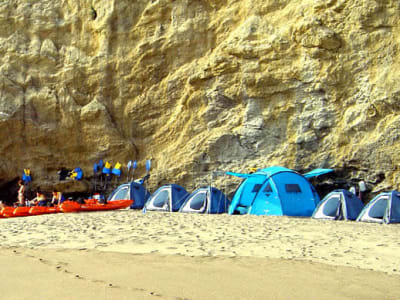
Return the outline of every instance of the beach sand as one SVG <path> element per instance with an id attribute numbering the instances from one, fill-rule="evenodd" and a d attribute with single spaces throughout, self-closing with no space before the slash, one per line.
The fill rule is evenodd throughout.
<path id="1" fill-rule="evenodd" d="M 262 216 L 199 215 L 193 214 L 148 212 L 144 215 L 141 211 L 122 210 L 118 211 L 47 215 L 0 220 L 0 289 L 1 299 L 138 299 L 378 299 L 400 299 L 400 224 L 387 225 L 339 221 L 325 221 L 301 218 Z"/>

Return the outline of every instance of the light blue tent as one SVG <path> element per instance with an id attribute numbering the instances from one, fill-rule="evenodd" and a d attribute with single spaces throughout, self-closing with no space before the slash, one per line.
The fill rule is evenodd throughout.
<path id="1" fill-rule="evenodd" d="M 150 197 L 146 202 L 143 211 L 146 212 L 147 210 L 152 211 L 165 211 L 174 212 L 178 211 L 184 202 L 186 198 L 189 194 L 182 186 L 175 184 L 167 184 L 157 189 Z"/>
<path id="2" fill-rule="evenodd" d="M 369 202 L 364 208 L 361 212 L 356 221 L 372 222 L 379 223 L 400 223 L 400 192 L 396 191 L 392 191 L 390 192 L 385 192 L 378 195 Z"/>
<path id="3" fill-rule="evenodd" d="M 195 191 L 187 197 L 185 203 L 180 207 L 180 212 L 191 213 L 201 213 L 216 214 L 223 213 L 227 212 L 228 200 L 224 193 L 218 189 L 214 187 L 201 187 Z"/>
<path id="4" fill-rule="evenodd" d="M 342 189 L 338 189 L 333 191 L 324 197 L 318 204 L 311 218 L 319 219 L 342 220 L 356 220 L 358 216 L 362 210 L 364 206 L 361 200 L 354 194 L 346 190 Z"/>
<path id="5" fill-rule="evenodd" d="M 303 175 L 283 167 L 275 166 L 260 170 L 251 174 L 243 174 L 227 172 L 228 175 L 237 176 L 245 179 L 235 192 L 229 210 L 229 214 L 244 214 L 267 215 L 309 216 L 311 216 L 316 206 L 320 199 L 315 189 L 307 179 L 316 176 L 334 171 L 330 169 L 317 169 Z"/>
<path id="6" fill-rule="evenodd" d="M 150 194 L 147 190 L 142 184 L 135 182 L 129 182 L 131 183 L 126 183 L 119 186 L 109 195 L 107 201 L 120 200 L 134 200 L 134 201 L 130 208 L 135 209 L 142 209 L 145 203 L 150 196 Z"/>

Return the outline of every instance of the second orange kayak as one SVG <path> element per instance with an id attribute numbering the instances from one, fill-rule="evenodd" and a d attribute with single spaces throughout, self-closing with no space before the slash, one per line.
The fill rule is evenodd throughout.
<path id="1" fill-rule="evenodd" d="M 58 206 L 52 207 L 34 206 L 35 207 L 31 207 L 29 213 L 30 215 L 34 215 L 49 214 L 61 212 L 60 208 Z"/>
<path id="2" fill-rule="evenodd" d="M 19 217 L 28 216 L 30 215 L 29 212 L 31 208 L 32 207 L 20 206 L 22 207 L 18 207 L 14 208 L 13 214 L 15 217 Z"/>
<path id="3" fill-rule="evenodd" d="M 117 200 L 108 202 L 105 204 L 100 203 L 93 199 L 88 199 L 90 200 L 86 200 L 84 204 L 80 204 L 76 202 L 72 201 L 66 201 L 61 204 L 61 211 L 64 212 L 72 212 L 89 211 L 93 211 L 112 210 L 121 209 L 129 207 L 133 202 L 133 200 Z"/>

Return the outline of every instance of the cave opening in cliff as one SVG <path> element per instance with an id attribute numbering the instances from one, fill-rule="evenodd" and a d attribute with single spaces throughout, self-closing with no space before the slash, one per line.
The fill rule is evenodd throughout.
<path id="1" fill-rule="evenodd" d="M 10 205 L 17 200 L 18 184 L 17 185 L 19 178 L 17 177 L 12 180 L 7 182 L 2 183 L 0 186 L 0 201 L 2 201 L 2 203 L 6 205 Z"/>
<path id="2" fill-rule="evenodd" d="M 7 206 L 11 206 L 17 201 L 18 197 L 18 182 L 20 178 L 17 177 L 7 182 L 0 183 L 0 200 L 3 204 Z M 63 194 L 66 199 L 75 200 L 82 199 L 86 199 L 90 198 L 91 194 L 87 192 L 67 192 Z M 30 200 L 36 197 L 37 188 L 34 188 L 29 185 L 26 185 L 25 190 L 25 199 Z M 43 192 L 46 197 L 46 199 L 50 202 L 52 198 L 52 190 L 48 189 L 43 190 Z"/>

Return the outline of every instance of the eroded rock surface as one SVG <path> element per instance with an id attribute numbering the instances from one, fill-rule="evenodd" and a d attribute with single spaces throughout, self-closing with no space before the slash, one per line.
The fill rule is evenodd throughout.
<path id="1" fill-rule="evenodd" d="M 226 0 L 175 1 L 171 0 L 135 1 L 119 0 L 81 1 L 24 1 L 4 0 L 0 5 L 0 182 L 6 183 L 21 175 L 23 168 L 30 168 L 36 184 L 50 186 L 57 181 L 56 171 L 61 167 L 82 167 L 87 178 L 91 177 L 93 163 L 101 159 L 124 163 L 134 158 L 140 162 L 137 177 L 144 174 L 144 160 L 153 158 L 152 181 L 153 187 L 164 181 L 180 183 L 190 189 L 203 180 L 208 180 L 210 171 L 219 169 L 241 171 L 253 166 L 263 167 L 281 165 L 300 170 L 322 167 L 336 168 L 347 179 L 364 179 L 373 191 L 398 187 L 400 86 L 398 82 L 400 58 L 399 48 L 400 2 L 393 0 L 324 0 L 316 1 L 254 0 L 250 1 Z"/>

